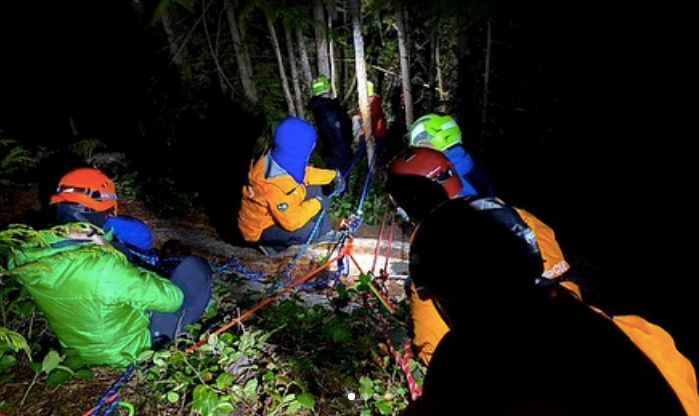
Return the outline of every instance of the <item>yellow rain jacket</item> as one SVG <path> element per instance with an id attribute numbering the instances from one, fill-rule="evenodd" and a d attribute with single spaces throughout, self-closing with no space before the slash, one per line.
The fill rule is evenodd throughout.
<path id="1" fill-rule="evenodd" d="M 252 164 L 248 175 L 249 185 L 244 186 L 242 192 L 243 197 L 238 215 L 238 226 L 245 241 L 256 242 L 260 239 L 262 232 L 275 224 L 289 231 L 293 231 L 302 227 L 321 210 L 321 202 L 317 199 L 306 200 L 306 185 L 325 185 L 331 183 L 334 179 L 336 174 L 335 170 L 316 168 L 309 165 L 306 169 L 304 185 L 297 183 L 291 175 L 285 174 L 269 178 L 265 177 L 268 159 L 266 153 Z"/>

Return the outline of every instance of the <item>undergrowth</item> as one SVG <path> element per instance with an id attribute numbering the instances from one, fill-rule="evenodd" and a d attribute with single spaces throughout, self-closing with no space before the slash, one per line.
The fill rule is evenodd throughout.
<path id="1" fill-rule="evenodd" d="M 157 415 L 395 415 L 407 405 L 410 395 L 405 375 L 387 349 L 385 331 L 388 326 L 402 327 L 406 312 L 403 304 L 393 315 L 381 309 L 368 287 L 372 276 L 364 275 L 352 286 L 346 287 L 340 283 L 327 297 L 327 301 L 308 307 L 295 292 L 269 304 L 247 319 L 217 335 L 211 333 L 264 299 L 265 294 L 247 289 L 243 275 L 216 273 L 213 298 L 199 323 L 189 326 L 187 333 L 167 348 L 142 353 L 132 377 L 121 386 L 116 414 Z M 12 416 L 23 414 L 48 391 L 52 392 L 51 409 L 44 408 L 47 414 L 62 415 L 60 402 L 86 402 L 85 412 L 101 398 L 97 395 L 76 397 L 99 373 L 102 377 L 97 392 L 105 393 L 104 378 L 116 380 L 122 372 L 83 364 L 74 352 L 60 348 L 40 312 L 20 285 L 0 269 L 0 309 L 2 320 L 0 331 L 0 381 L 9 385 L 23 385 L 22 389 L 5 388 L 0 384 L 0 411 Z M 413 374 L 421 385 L 424 368 L 411 358 L 410 363 Z M 204 343 L 193 349 L 198 339 L 207 339 Z"/>

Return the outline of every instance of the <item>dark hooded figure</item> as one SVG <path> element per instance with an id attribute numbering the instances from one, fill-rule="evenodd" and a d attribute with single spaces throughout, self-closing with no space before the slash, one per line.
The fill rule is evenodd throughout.
<path id="1" fill-rule="evenodd" d="M 511 230 L 498 209 L 486 209 L 469 198 L 456 198 L 443 203 L 428 214 L 418 225 L 411 239 L 409 267 L 416 291 L 422 300 L 431 300 L 450 329 L 436 347 L 425 378 L 422 394 L 402 415 L 434 415 L 465 414 L 477 416 L 534 415 L 540 416 L 585 415 L 680 415 L 695 414 L 697 400 L 696 381 L 691 365 L 685 367 L 684 375 L 690 379 L 685 388 L 674 390 L 671 384 L 680 385 L 678 367 L 656 367 L 658 355 L 634 342 L 632 334 L 607 316 L 582 302 L 571 292 L 558 285 L 537 286 L 532 284 L 542 273 L 543 263 L 529 241 Z M 665 346 L 655 345 L 653 349 L 668 352 L 660 358 L 678 357 L 674 362 L 688 364 L 672 347 L 671 339 L 664 337 Z M 637 337 L 651 336 L 653 325 L 645 325 L 649 331 L 632 333 Z"/>
<path id="2" fill-rule="evenodd" d="M 333 169 L 338 169 L 346 178 L 350 168 L 354 154 L 352 147 L 353 138 L 352 133 L 352 121 L 347 111 L 337 98 L 331 96 L 329 80 L 324 76 L 320 76 L 312 83 L 313 96 L 307 106 L 312 112 L 315 124 L 317 128 L 320 142 L 320 153 L 327 167 Z"/>
<path id="3" fill-rule="evenodd" d="M 317 139 L 316 131 L 311 124 L 299 117 L 289 116 L 280 123 L 274 134 L 272 147 L 251 164 L 247 184 L 243 187 L 241 206 L 238 216 L 238 226 L 245 241 L 275 251 L 282 251 L 290 246 L 307 243 L 311 234 L 315 237 L 313 241 L 318 241 L 327 238 L 331 226 L 327 215 L 323 215 L 329 204 L 329 196 L 323 194 L 322 185 L 330 185 L 334 192 L 341 192 L 344 187 L 344 180 L 337 170 L 316 168 L 308 164 Z"/>

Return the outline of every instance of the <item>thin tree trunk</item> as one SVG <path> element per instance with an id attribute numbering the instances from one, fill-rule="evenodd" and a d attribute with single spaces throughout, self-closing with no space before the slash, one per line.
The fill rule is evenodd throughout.
<path id="1" fill-rule="evenodd" d="M 407 32 L 406 27 L 407 13 L 400 4 L 396 13 L 396 18 L 399 52 L 403 98 L 405 109 L 405 118 L 406 128 L 409 129 L 413 121 L 413 113 L 412 92 L 409 65 L 409 57 L 407 49 Z"/>
<path id="2" fill-rule="evenodd" d="M 435 30 L 430 33 L 429 39 L 430 61 L 428 71 L 428 83 L 429 87 L 428 95 L 429 101 L 428 101 L 430 109 L 434 109 L 437 105 L 436 88 L 436 73 L 439 69 L 437 63 L 437 48 L 436 44 L 437 40 L 437 36 Z"/>
<path id="3" fill-rule="evenodd" d="M 297 110 L 297 114 L 301 117 L 305 119 L 305 109 L 303 91 L 300 84 L 300 75 L 298 69 L 298 64 L 296 56 L 294 52 L 294 47 L 291 30 L 293 30 L 287 25 L 285 25 L 284 30 L 287 47 L 287 51 L 292 80 L 292 84 L 294 91 L 294 98 Z"/>
<path id="4" fill-rule="evenodd" d="M 490 66 L 490 61 L 491 39 L 491 25 L 489 21 L 486 24 L 486 31 L 487 35 L 486 44 L 485 67 L 484 72 L 483 101 L 482 113 L 481 122 L 485 125 L 487 118 L 488 94 L 488 89 Z"/>
<path id="5" fill-rule="evenodd" d="M 326 23 L 324 7 L 322 0 L 314 0 L 314 17 L 316 21 L 315 26 L 315 37 L 317 52 L 317 63 L 318 75 L 323 75 L 330 76 L 330 67 L 328 55 L 328 46 L 326 30 Z"/>
<path id="6" fill-rule="evenodd" d="M 441 69 L 441 62 L 440 41 L 437 36 L 435 47 L 435 53 L 436 75 L 437 88 L 438 96 L 438 107 L 439 111 L 443 112 L 447 112 L 446 103 L 448 96 L 444 89 L 443 75 Z"/>
<path id="7" fill-rule="evenodd" d="M 178 44 L 173 26 L 171 13 L 173 13 L 170 8 L 162 14 L 161 19 L 162 24 L 168 40 L 168 45 L 172 62 L 175 64 L 178 70 L 181 68 L 183 62 L 182 53 Z"/>
<path id="8" fill-rule="evenodd" d="M 275 54 L 278 63 L 278 67 L 282 86 L 287 103 L 288 110 L 288 114 L 296 115 L 294 102 L 289 89 L 288 81 L 285 70 L 280 47 L 272 19 L 265 15 L 265 18 Z"/>
<path id="9" fill-rule="evenodd" d="M 145 9 L 141 0 L 131 0 L 131 4 L 134 11 L 136 15 L 138 24 L 140 29 L 143 34 L 149 33 L 149 28 L 147 15 Z"/>
<path id="10" fill-rule="evenodd" d="M 243 43 L 237 20 L 233 6 L 230 0 L 224 0 L 224 6 L 231 33 L 236 60 L 245 96 L 251 103 L 256 104 L 258 100 L 256 88 L 252 78 L 253 72 L 248 53 Z"/>
<path id="11" fill-rule="evenodd" d="M 328 42 L 328 59 L 330 71 L 330 78 L 332 91 L 334 96 L 338 96 L 337 75 L 336 65 L 334 55 L 334 43 L 331 38 Z M 330 33 L 332 29 L 332 19 L 333 18 L 329 17 L 327 23 L 327 33 Z"/>
<path id="12" fill-rule="evenodd" d="M 296 29 L 296 34 L 301 62 L 302 73 L 304 74 L 305 78 L 305 84 L 307 88 L 309 88 L 313 80 L 312 72 L 308 57 L 308 53 L 306 47 L 306 39 L 300 27 L 297 24 Z"/>
<path id="13" fill-rule="evenodd" d="M 362 34 L 361 9 L 361 0 L 349 0 L 351 10 L 355 56 L 356 77 L 359 96 L 358 99 L 363 124 L 364 136 L 366 144 L 367 156 L 369 166 L 373 166 L 374 156 L 374 145 L 373 134 L 371 130 L 371 116 L 368 103 L 367 85 L 366 68 L 364 50 L 364 43 Z"/>
<path id="14" fill-rule="evenodd" d="M 285 38 L 287 46 L 287 51 L 290 70 L 292 78 L 292 84 L 294 91 L 294 98 L 296 106 L 296 114 L 305 119 L 304 103 L 302 90 L 300 85 L 298 69 L 291 32 L 291 28 L 287 25 L 285 25 L 284 30 Z"/>

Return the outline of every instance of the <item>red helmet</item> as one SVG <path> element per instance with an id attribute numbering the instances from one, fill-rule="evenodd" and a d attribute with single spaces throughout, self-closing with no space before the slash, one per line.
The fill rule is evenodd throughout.
<path id="1" fill-rule="evenodd" d="M 403 209 L 412 221 L 418 221 L 428 212 L 441 203 L 457 196 L 461 190 L 462 185 L 454 166 L 442 152 L 431 148 L 421 147 L 407 148 L 392 159 L 388 167 L 387 186 L 387 191 L 394 204 Z"/>
<path id="2" fill-rule="evenodd" d="M 70 202 L 79 204 L 97 211 L 105 211 L 112 208 L 116 214 L 118 205 L 116 191 L 113 181 L 98 169 L 90 168 L 78 168 L 64 175 L 59 182 L 56 193 L 50 199 L 50 204 L 54 204 L 62 202 Z"/>

